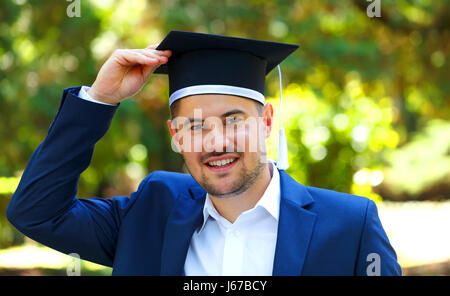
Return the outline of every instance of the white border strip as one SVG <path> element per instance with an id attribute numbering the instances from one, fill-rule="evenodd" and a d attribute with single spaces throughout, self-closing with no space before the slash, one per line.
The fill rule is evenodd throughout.
<path id="1" fill-rule="evenodd" d="M 176 91 L 169 97 L 169 106 L 175 101 L 184 97 L 192 95 L 207 94 L 223 94 L 240 96 L 255 100 L 265 105 L 265 99 L 264 95 L 257 91 L 251 89 L 233 86 L 227 85 L 197 85 L 183 88 Z"/>

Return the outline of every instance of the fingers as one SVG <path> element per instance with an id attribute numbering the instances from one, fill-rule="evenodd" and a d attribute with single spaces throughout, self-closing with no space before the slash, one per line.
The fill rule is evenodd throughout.
<path id="1" fill-rule="evenodd" d="M 156 52 L 161 55 L 168 57 L 170 57 L 172 53 L 171 50 L 156 50 L 156 48 L 160 45 L 158 44 L 153 44 L 148 46 L 144 49 L 147 50 L 152 50 Z"/>
<path id="2" fill-rule="evenodd" d="M 170 56 L 170 51 L 169 53 L 165 52 L 158 51 L 146 49 L 137 49 L 136 51 L 150 58 L 152 58 L 156 59 L 161 63 L 167 63 Z"/>
<path id="3" fill-rule="evenodd" d="M 127 66 L 137 64 L 156 66 L 157 65 L 167 63 L 169 57 L 171 53 L 166 51 L 159 51 L 151 49 L 118 49 L 113 53 L 113 57 L 120 65 Z"/>
<path id="4" fill-rule="evenodd" d="M 153 59 L 146 56 L 141 53 L 132 50 L 126 49 L 118 49 L 120 50 L 115 50 L 112 56 L 113 59 L 119 64 L 123 66 L 128 66 L 137 64 L 141 64 L 148 65 L 154 63 L 152 64 L 157 64 L 158 60 L 154 58 Z"/>

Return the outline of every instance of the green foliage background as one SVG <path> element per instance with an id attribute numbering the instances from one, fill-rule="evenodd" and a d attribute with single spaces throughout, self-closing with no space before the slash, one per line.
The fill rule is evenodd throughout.
<path id="1" fill-rule="evenodd" d="M 212 1 L 171 0 L 167 1 L 81 0 L 81 17 L 68 17 L 66 11 L 70 1 L 16 0 L 1 2 L 0 14 L 0 248 L 21 242 L 22 238 L 5 222 L 5 209 L 31 154 L 45 137 L 49 126 L 57 111 L 63 89 L 70 86 L 91 85 L 101 65 L 115 48 L 142 48 L 150 44 L 159 43 L 170 30 L 186 30 L 299 44 L 300 48 L 282 64 L 285 125 L 287 129 L 290 153 L 290 174 L 303 184 L 367 196 L 375 200 L 440 200 L 449 198 L 450 181 L 449 62 L 450 34 L 448 0 L 381 0 L 381 18 L 369 18 L 365 12 L 369 2 L 361 0 L 323 1 L 256 0 L 242 1 L 234 0 Z M 145 175 L 154 170 L 185 171 L 182 158 L 171 150 L 166 123 L 168 116 L 168 77 L 154 75 L 137 96 L 122 103 L 106 136 L 97 144 L 92 164 L 81 176 L 79 191 L 80 197 L 129 195 Z M 278 114 L 278 74 L 274 71 L 267 76 L 266 95 Z M 277 128 L 269 142 L 271 156 L 276 159 Z"/>

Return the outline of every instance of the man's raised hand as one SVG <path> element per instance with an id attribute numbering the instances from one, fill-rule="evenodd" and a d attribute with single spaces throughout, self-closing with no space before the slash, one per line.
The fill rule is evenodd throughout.
<path id="1" fill-rule="evenodd" d="M 114 51 L 101 68 L 94 83 L 88 91 L 89 95 L 96 100 L 110 104 L 116 104 L 127 98 L 132 96 L 140 90 L 148 79 L 150 75 L 159 65 L 167 63 L 171 54 L 170 50 L 161 51 L 156 49 L 157 45 L 151 45 L 144 49 L 118 49 Z"/>

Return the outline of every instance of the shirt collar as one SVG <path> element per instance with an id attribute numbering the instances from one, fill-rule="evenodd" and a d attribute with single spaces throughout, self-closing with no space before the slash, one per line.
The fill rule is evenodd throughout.
<path id="1" fill-rule="evenodd" d="M 280 179 L 278 170 L 276 166 L 273 161 L 270 161 L 272 168 L 272 175 L 271 180 L 269 184 L 264 193 L 253 208 L 246 211 L 247 212 L 252 210 L 258 207 L 263 207 L 277 222 L 279 218 L 280 189 Z M 203 223 L 199 231 L 200 232 L 202 231 L 209 217 L 210 216 L 217 220 L 225 219 L 217 212 L 207 192 L 205 202 L 203 210 Z"/>
<path id="2" fill-rule="evenodd" d="M 272 170 L 272 177 L 270 182 L 263 195 L 259 200 L 255 206 L 255 208 L 260 206 L 267 210 L 271 215 L 274 219 L 278 221 L 279 215 L 280 193 L 280 180 L 279 173 L 277 169 L 275 164 L 271 160 Z"/>

